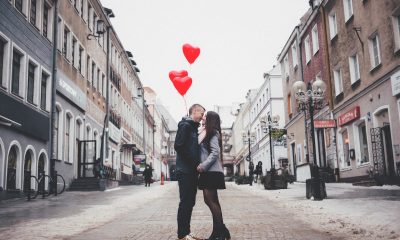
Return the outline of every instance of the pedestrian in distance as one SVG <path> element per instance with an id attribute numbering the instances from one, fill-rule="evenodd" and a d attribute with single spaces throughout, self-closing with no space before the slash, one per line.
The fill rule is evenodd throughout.
<path id="1" fill-rule="evenodd" d="M 249 166 L 249 177 L 250 181 L 249 185 L 252 186 L 253 181 L 254 169 L 254 165 L 252 161 L 250 161 Z"/>
<path id="2" fill-rule="evenodd" d="M 204 113 L 206 109 L 199 104 L 194 104 L 189 109 L 189 116 L 185 117 L 179 122 L 174 147 L 177 153 L 176 162 L 176 173 L 179 189 L 179 196 L 180 200 L 178 209 L 177 218 L 178 229 L 177 231 L 178 239 L 183 240 L 201 240 L 201 238 L 196 237 L 191 232 L 190 225 L 192 213 L 196 198 L 197 190 L 198 176 L 197 167 L 200 163 L 200 159 L 198 139 L 198 129 Z"/>
<path id="3" fill-rule="evenodd" d="M 255 168 L 254 174 L 256 175 L 254 182 L 257 182 L 260 175 L 261 176 L 263 175 L 262 168 L 262 163 L 263 162 L 259 161 L 256 166 L 256 170 Z"/>
<path id="4" fill-rule="evenodd" d="M 146 166 L 146 167 L 143 173 L 145 181 L 145 187 L 148 187 L 146 186 L 150 187 L 151 182 L 152 178 L 152 170 L 151 166 L 147 165 Z"/>
<path id="5" fill-rule="evenodd" d="M 230 239 L 230 234 L 223 221 L 222 211 L 218 197 L 217 189 L 225 189 L 225 185 L 222 161 L 223 161 L 222 154 L 221 122 L 220 117 L 216 112 L 210 111 L 203 117 L 203 122 L 204 128 L 200 130 L 199 136 L 200 150 L 200 160 L 201 162 L 197 168 L 198 172 L 200 173 L 198 186 L 200 190 L 203 190 L 204 200 L 212 213 L 213 221 L 213 229 L 211 235 L 207 240 L 223 240 Z"/>

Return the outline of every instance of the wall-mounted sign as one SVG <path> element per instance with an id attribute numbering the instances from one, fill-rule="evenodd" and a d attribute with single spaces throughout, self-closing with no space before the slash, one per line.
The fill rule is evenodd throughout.
<path id="1" fill-rule="evenodd" d="M 398 71 L 392 75 L 391 78 L 392 92 L 393 96 L 395 96 L 399 94 L 400 94 L 400 71 Z"/>
<path id="2" fill-rule="evenodd" d="M 340 115 L 338 119 L 338 125 L 341 126 L 342 126 L 355 120 L 360 118 L 360 108 L 361 107 L 357 106 L 352 109 L 344 114 Z"/>
<path id="3" fill-rule="evenodd" d="M 72 81 L 68 79 L 68 77 L 64 75 L 60 70 L 57 74 L 58 76 L 56 87 L 58 92 L 59 92 L 79 107 L 84 110 L 86 110 L 86 96 L 84 92 Z"/>
<path id="4" fill-rule="evenodd" d="M 326 120 L 314 120 L 314 127 L 317 128 L 332 128 L 336 127 L 336 123 L 334 119 L 330 119 Z"/>
<path id="5" fill-rule="evenodd" d="M 121 133 L 120 129 L 118 129 L 115 125 L 110 122 L 109 127 L 109 138 L 113 140 L 114 142 L 119 143 L 121 140 Z"/>

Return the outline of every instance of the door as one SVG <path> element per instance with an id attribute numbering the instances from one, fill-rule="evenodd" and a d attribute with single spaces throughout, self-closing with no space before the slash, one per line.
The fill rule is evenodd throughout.
<path id="1" fill-rule="evenodd" d="M 317 133 L 318 155 L 318 161 L 319 167 L 323 168 L 327 166 L 326 159 L 326 154 L 325 141 L 324 129 L 317 129 Z"/>
<path id="2" fill-rule="evenodd" d="M 93 172 L 93 168 L 96 161 L 96 141 L 94 140 L 82 140 L 84 141 L 79 141 L 78 148 L 78 178 L 93 177 L 94 177 Z"/>
<path id="3" fill-rule="evenodd" d="M 382 128 L 384 144 L 384 150 L 386 158 L 387 170 L 386 168 L 387 174 L 388 176 L 393 177 L 395 176 L 394 160 L 393 155 L 392 143 L 391 136 L 390 124 L 385 124 Z"/>
<path id="4" fill-rule="evenodd" d="M 297 166 L 296 153 L 295 142 L 293 143 L 291 143 L 291 156 L 293 169 L 293 173 L 296 180 L 297 179 L 296 176 L 296 170 Z"/>

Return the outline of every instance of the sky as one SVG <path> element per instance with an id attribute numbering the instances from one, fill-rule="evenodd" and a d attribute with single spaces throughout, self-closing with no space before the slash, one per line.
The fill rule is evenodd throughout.
<path id="1" fill-rule="evenodd" d="M 194 103 L 200 103 L 208 110 L 213 110 L 215 105 L 229 106 L 235 103 L 245 102 L 246 90 L 261 87 L 263 80 L 263 73 L 270 71 L 277 62 L 277 58 L 293 30 L 309 7 L 308 0 L 161 0 L 101 0 L 102 5 L 113 10 L 115 17 L 110 20 L 125 49 L 132 52 L 137 65 L 140 70 L 139 77 L 144 85 L 152 88 L 157 94 L 158 98 L 177 121 L 185 114 L 186 109 L 183 97 L 176 91 L 168 76 L 169 72 L 173 70 L 187 70 L 194 81 L 186 94 L 187 107 Z M 201 49 L 200 55 L 192 65 L 188 63 L 183 54 L 182 47 L 186 42 Z"/>

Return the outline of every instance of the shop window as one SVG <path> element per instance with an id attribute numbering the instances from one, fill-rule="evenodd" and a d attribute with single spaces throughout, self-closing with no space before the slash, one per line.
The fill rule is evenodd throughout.
<path id="1" fill-rule="evenodd" d="M 346 131 L 345 129 L 342 133 L 343 152 L 343 161 L 344 167 L 350 167 L 351 165 L 349 154 L 349 137 L 347 129 Z"/>
<path id="2" fill-rule="evenodd" d="M 365 121 L 359 125 L 358 126 L 359 139 L 360 147 L 360 158 L 361 156 L 360 162 L 361 164 L 369 162 L 368 144 L 367 139 L 367 134 Z"/>

